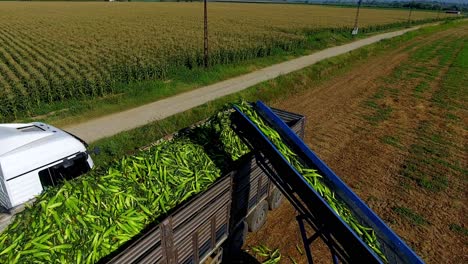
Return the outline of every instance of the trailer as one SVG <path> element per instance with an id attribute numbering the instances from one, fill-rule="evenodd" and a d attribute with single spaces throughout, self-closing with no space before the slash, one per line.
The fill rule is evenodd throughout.
<path id="1" fill-rule="evenodd" d="M 228 261 L 241 249 L 248 231 L 256 232 L 265 222 L 268 211 L 276 209 L 281 203 L 283 195 L 289 200 L 298 213 L 297 219 L 308 262 L 313 264 L 313 259 L 310 249 L 311 243 L 320 238 L 329 246 L 334 263 L 357 263 L 423 263 L 421 259 L 357 196 L 344 184 L 338 176 L 303 143 L 305 119 L 303 116 L 276 109 L 271 109 L 261 102 L 251 104 L 255 110 L 273 129 L 277 131 L 283 140 L 308 168 L 316 169 L 335 193 L 349 208 L 359 221 L 374 230 L 386 259 L 380 258 L 345 222 L 307 182 L 303 176 L 291 165 L 268 138 L 239 108 L 235 107 L 231 119 L 233 128 L 252 151 L 233 163 L 230 171 L 218 179 L 206 190 L 196 195 L 157 219 L 138 234 L 109 255 L 101 259 L 98 263 L 161 263 L 165 264 L 180 263 L 220 263 L 224 260 Z M 316 232 L 311 235 L 306 232 L 306 224 Z"/>
<path id="2" fill-rule="evenodd" d="M 119 263 L 123 264 L 138 263 L 219 263 L 224 259 L 230 258 L 229 254 L 240 250 L 248 231 L 254 232 L 261 228 L 265 222 L 268 211 L 278 208 L 282 200 L 282 195 L 270 179 L 271 176 L 259 165 L 264 163 L 263 157 L 251 153 L 238 160 L 231 171 L 219 179 L 207 190 L 194 196 L 187 202 L 169 212 L 167 216 L 157 221 L 158 223 L 148 227 L 127 243 L 123 245 L 112 254 L 101 260 L 100 263 Z M 276 109 L 273 111 L 296 132 L 299 137 L 304 137 L 305 117 L 296 114 Z"/>

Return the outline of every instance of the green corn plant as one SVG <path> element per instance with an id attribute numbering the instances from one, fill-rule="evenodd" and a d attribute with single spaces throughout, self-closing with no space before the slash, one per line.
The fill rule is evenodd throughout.
<path id="1" fill-rule="evenodd" d="M 348 225 L 384 262 L 388 262 L 386 257 L 382 251 L 375 233 L 372 228 L 368 227 L 362 225 L 343 201 L 340 201 L 333 191 L 325 183 L 322 176 L 318 174 L 316 170 L 309 168 L 301 162 L 299 158 L 284 142 L 278 132 L 266 124 L 262 118 L 256 112 L 251 105 L 244 101 L 234 105 L 239 109 L 261 130 L 278 149 L 286 160 L 298 171 L 315 190 L 329 205 Z"/>

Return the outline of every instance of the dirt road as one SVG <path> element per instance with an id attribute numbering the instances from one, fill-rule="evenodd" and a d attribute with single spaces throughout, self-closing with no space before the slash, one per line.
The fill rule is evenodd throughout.
<path id="1" fill-rule="evenodd" d="M 65 127 L 66 130 L 80 137 L 86 141 L 90 142 L 141 126 L 156 120 L 160 120 L 195 107 L 224 96 L 238 92 L 254 85 L 303 68 L 325 59 L 349 52 L 350 51 L 386 39 L 401 35 L 407 32 L 418 29 L 419 27 L 412 28 L 381 34 L 340 46 L 330 48 L 305 56 L 271 66 L 254 72 L 181 94 L 132 109 L 102 117 L 78 124 Z"/>
<path id="2" fill-rule="evenodd" d="M 466 43 L 468 27 L 465 23 L 465 26 L 417 38 L 396 49 L 374 58 L 331 80 L 286 99 L 280 99 L 272 106 L 301 114 L 307 117 L 305 142 L 400 236 L 428 263 L 464 263 L 468 261 L 466 254 L 468 240 L 466 233 L 466 126 L 468 119 L 463 109 L 467 105 L 457 92 L 449 101 L 448 93 L 456 89 L 444 83 L 448 78 L 447 73 Z M 306 263 L 305 257 L 296 247 L 303 248 L 295 218 L 296 214 L 290 203 L 286 202 L 278 209 L 270 213 L 266 225 L 259 231 L 249 234 L 246 249 L 250 246 L 265 245 L 272 249 L 279 248 L 283 256 L 281 263 L 293 263 L 289 256 L 299 263 Z M 322 242 L 316 241 L 312 246 L 315 263 L 331 263 L 330 255 Z M 456 106 L 448 106 L 451 99 Z M 438 103 L 443 97 L 444 103 Z"/>

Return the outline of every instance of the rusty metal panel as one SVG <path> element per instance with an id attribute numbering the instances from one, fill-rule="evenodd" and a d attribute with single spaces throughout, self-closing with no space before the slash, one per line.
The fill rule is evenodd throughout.
<path id="1" fill-rule="evenodd" d="M 213 215 L 210 219 L 206 219 L 204 223 L 199 228 L 199 244 L 201 245 L 207 241 L 210 240 L 211 236 L 211 220 L 214 216 Z"/>
<path id="2" fill-rule="evenodd" d="M 198 208 L 199 210 L 195 217 L 188 218 L 183 216 L 187 220 L 176 229 L 174 229 L 174 235 L 175 247 L 177 250 L 178 263 L 183 263 L 192 260 L 196 263 L 214 250 L 215 250 L 216 241 L 213 240 L 213 223 L 221 222 L 219 223 L 228 226 L 228 218 L 227 213 L 230 208 L 231 193 L 229 187 L 228 189 L 224 191 L 212 196 L 213 198 L 206 203 L 203 208 Z M 220 211 L 227 215 L 222 219 L 216 219 Z M 231 184 L 229 178 L 228 187 Z M 224 219 L 224 223 L 219 221 Z M 194 250 L 196 246 L 198 250 Z M 227 231 L 225 236 L 227 238 Z"/>
<path id="3" fill-rule="evenodd" d="M 113 258 L 110 262 L 117 264 L 124 264 L 131 263 L 135 260 L 145 255 L 148 251 L 151 252 L 151 258 L 155 260 L 161 260 L 162 256 L 161 238 L 159 225 L 154 227 L 147 232 L 147 235 L 141 238 L 135 243 L 127 247 L 126 251 L 122 252 Z M 127 254 L 130 250 L 133 254 Z"/>

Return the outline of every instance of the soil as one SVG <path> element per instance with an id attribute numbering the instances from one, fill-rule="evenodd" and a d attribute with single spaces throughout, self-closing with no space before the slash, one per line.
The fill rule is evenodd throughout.
<path id="1" fill-rule="evenodd" d="M 463 234 L 456 234 L 449 229 L 449 223 L 462 221 L 462 226 L 466 228 L 466 182 L 442 168 L 435 167 L 448 175 L 451 185 L 446 191 L 432 192 L 421 188 L 401 175 L 402 167 L 410 155 L 408 148 L 418 140 L 417 133 L 418 125 L 429 119 L 435 127 L 444 127 L 444 121 L 433 117 L 435 111 L 429 99 L 439 89 L 443 78 L 448 69 L 448 65 L 439 69 L 437 77 L 431 81 L 428 89 L 416 100 L 413 95 L 414 87 L 424 80 L 424 76 L 396 82 L 388 82 L 398 67 L 409 65 L 411 52 L 428 43 L 439 43 L 433 52 L 435 56 L 442 49 L 447 38 L 466 37 L 466 27 L 453 29 L 423 37 L 419 37 L 396 49 L 357 65 L 351 70 L 344 74 L 294 96 L 274 103 L 274 107 L 301 114 L 307 117 L 306 126 L 305 141 L 329 166 L 340 177 L 411 247 L 428 263 L 468 263 L 467 250 L 468 238 Z M 303 250 L 294 208 L 286 201 L 276 210 L 269 213 L 267 222 L 261 230 L 249 234 L 245 248 L 258 245 L 265 245 L 273 249 L 279 248 L 282 255 L 282 263 L 294 263 L 289 257 L 298 263 L 307 263 L 305 256 L 297 247 Z M 383 119 L 376 123 L 369 122 L 365 117 L 371 115 L 372 109 L 365 106 L 367 101 L 382 92 L 383 88 L 388 95 L 378 100 L 379 106 L 392 109 L 391 118 Z M 394 208 L 401 207 L 411 208 L 428 220 L 428 224 L 416 225 L 396 213 Z M 324 243 L 316 240 L 312 245 L 315 263 L 331 263 L 332 259 Z M 458 130 L 454 140 L 466 148 L 466 127 Z M 449 152 L 459 161 L 466 158 L 466 152 L 452 147 Z M 398 146 L 384 143 L 382 139 L 390 135 L 399 135 Z M 438 59 L 433 59 L 422 65 L 426 67 L 438 67 Z"/>

